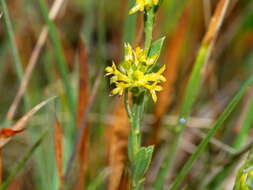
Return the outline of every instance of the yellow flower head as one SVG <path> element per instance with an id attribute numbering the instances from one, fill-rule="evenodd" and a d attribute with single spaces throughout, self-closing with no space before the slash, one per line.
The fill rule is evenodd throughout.
<path id="1" fill-rule="evenodd" d="M 129 12 L 129 14 L 131 14 L 135 13 L 139 11 L 141 11 L 141 12 L 148 8 L 154 7 L 154 6 L 158 5 L 159 1 L 160 0 L 136 0 L 136 4 L 135 5 Z"/>
<path id="2" fill-rule="evenodd" d="M 117 94 L 122 95 L 125 89 L 131 89 L 136 87 L 138 88 L 147 89 L 150 93 L 155 103 L 157 100 L 156 91 L 161 91 L 162 87 L 158 84 L 167 80 L 162 75 L 165 69 L 165 64 L 156 72 L 150 73 L 149 71 L 151 67 L 155 64 L 159 56 L 156 54 L 150 57 L 149 58 L 146 51 L 138 47 L 134 51 L 130 44 L 125 44 L 125 55 L 124 60 L 121 64 L 117 68 L 114 62 L 111 67 L 108 67 L 104 70 L 107 71 L 106 76 L 112 75 L 110 79 L 110 82 L 115 84 L 116 87 L 112 90 L 112 94 Z"/>

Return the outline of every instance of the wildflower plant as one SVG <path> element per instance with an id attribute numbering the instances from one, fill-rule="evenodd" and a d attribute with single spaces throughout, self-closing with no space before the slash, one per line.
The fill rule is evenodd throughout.
<path id="1" fill-rule="evenodd" d="M 130 10 L 129 15 L 139 11 L 144 13 L 144 23 L 145 43 L 143 48 L 139 47 L 134 48 L 128 43 L 124 43 L 124 53 L 125 51 L 124 59 L 121 63 L 117 65 L 113 62 L 112 66 L 105 68 L 106 76 L 110 76 L 110 82 L 114 87 L 111 93 L 114 95 L 124 95 L 125 107 L 131 124 L 131 128 L 128 140 L 128 154 L 130 166 L 131 189 L 137 190 L 142 188 L 145 180 L 144 176 L 149 167 L 152 157 L 154 146 L 142 147 L 141 144 L 141 134 L 140 123 L 144 109 L 144 103 L 147 97 L 150 95 L 155 103 L 157 100 L 156 92 L 161 91 L 162 87 L 160 86 L 161 82 L 167 81 L 163 75 L 162 75 L 165 69 L 165 65 L 161 66 L 157 62 L 163 45 L 164 37 L 152 43 L 152 37 L 153 25 L 159 1 L 160 0 L 136 0 L 136 5 Z M 127 97 L 130 92 L 131 94 L 131 98 Z"/>

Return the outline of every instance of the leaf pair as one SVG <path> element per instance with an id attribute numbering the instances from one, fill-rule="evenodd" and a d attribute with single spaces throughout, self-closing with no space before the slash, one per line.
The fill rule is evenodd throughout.
<path id="1" fill-rule="evenodd" d="M 154 148 L 154 146 L 151 146 L 147 147 L 141 147 L 135 156 L 135 158 L 133 162 L 133 175 L 132 173 L 133 181 L 137 184 L 135 185 L 140 184 L 144 181 L 143 178 L 144 175 L 148 169 L 151 161 L 152 155 Z"/>

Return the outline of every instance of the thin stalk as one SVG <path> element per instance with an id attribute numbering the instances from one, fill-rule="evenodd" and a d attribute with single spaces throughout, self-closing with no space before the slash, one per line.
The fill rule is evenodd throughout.
<path id="1" fill-rule="evenodd" d="M 133 105 L 131 117 L 128 119 L 130 119 L 131 127 L 129 139 L 129 155 L 131 163 L 131 168 L 133 174 L 134 168 L 134 158 L 135 156 L 139 151 L 141 147 L 141 135 L 140 122 L 143 110 L 144 97 L 144 93 L 139 94 L 141 95 L 133 96 Z M 142 188 L 142 184 L 140 184 L 140 181 L 137 181 L 133 180 L 131 184 L 132 189 L 137 190 L 141 189 Z"/>
<path id="2" fill-rule="evenodd" d="M 48 30 L 54 49 L 59 70 L 62 78 L 65 89 L 66 94 L 70 111 L 72 115 L 72 121 L 74 126 L 76 122 L 76 107 L 75 102 L 74 91 L 72 87 L 68 76 L 68 72 L 66 60 L 63 52 L 59 37 L 58 38 L 57 30 L 53 22 L 49 17 L 49 13 L 45 0 L 38 0 L 44 18 L 48 26 Z"/>
<path id="3" fill-rule="evenodd" d="M 247 136 L 248 136 L 251 126 L 251 125 L 253 121 L 252 112 L 253 114 L 253 98 L 251 97 L 245 117 L 241 128 L 239 134 L 237 135 L 233 145 L 234 148 L 239 149 L 240 149 L 243 144 L 245 141 Z"/>
<path id="4" fill-rule="evenodd" d="M 152 41 L 153 28 L 155 17 L 155 12 L 153 7 L 152 9 L 145 11 L 144 16 L 144 26 L 145 38 L 145 42 L 144 49 L 148 52 L 150 48 Z"/>
<path id="5" fill-rule="evenodd" d="M 12 24 L 9 16 L 9 12 L 5 2 L 5 0 L 0 0 L 0 5 L 3 12 L 3 19 L 6 26 L 7 32 L 8 37 L 12 53 L 14 61 L 15 66 L 15 70 L 19 81 L 21 82 L 23 77 L 23 72 L 21 60 L 17 49 L 17 45 L 16 45 L 14 32 Z"/>
<path id="6" fill-rule="evenodd" d="M 23 73 L 22 64 L 18 50 L 15 40 L 15 36 L 12 24 L 9 16 L 9 12 L 5 2 L 5 0 L 0 0 L 0 6 L 3 12 L 3 18 L 7 31 L 7 33 L 11 50 L 13 56 L 15 69 L 19 83 L 21 84 L 23 77 Z M 25 111 L 27 111 L 29 107 L 29 103 L 27 95 L 25 95 L 24 100 Z"/>
<path id="7" fill-rule="evenodd" d="M 31 148 L 25 155 L 22 159 L 22 160 L 19 161 L 15 167 L 11 172 L 10 174 L 4 182 L 0 187 L 0 190 L 4 190 L 8 188 L 8 187 L 12 181 L 16 176 L 21 169 L 24 168 L 24 167 L 27 162 L 31 157 L 35 151 L 39 147 L 46 135 L 47 135 L 48 131 L 46 131 L 35 143 Z"/>

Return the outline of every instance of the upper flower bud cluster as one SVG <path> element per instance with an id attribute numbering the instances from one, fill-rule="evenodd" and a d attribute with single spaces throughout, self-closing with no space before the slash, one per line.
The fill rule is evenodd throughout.
<path id="1" fill-rule="evenodd" d="M 136 0 L 136 4 L 135 5 L 129 12 L 129 14 L 132 14 L 137 12 L 140 11 L 142 12 L 143 11 L 146 9 L 152 8 L 153 7 L 157 5 L 158 5 L 159 1 L 160 0 Z"/>

